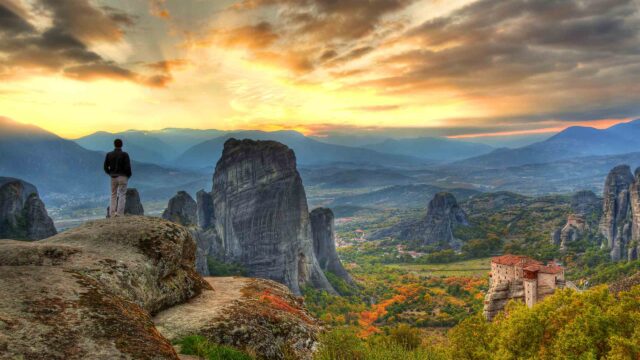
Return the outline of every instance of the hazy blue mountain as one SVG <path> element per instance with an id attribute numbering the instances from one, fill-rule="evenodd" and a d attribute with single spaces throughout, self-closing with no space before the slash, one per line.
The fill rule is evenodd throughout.
<path id="1" fill-rule="evenodd" d="M 419 180 L 436 184 L 440 183 L 437 175 L 448 184 L 456 183 L 462 186 L 472 186 L 486 192 L 504 190 L 529 195 L 538 195 L 554 193 L 561 194 L 574 192 L 580 190 L 590 190 L 598 194 L 602 193 L 604 179 L 612 168 L 621 164 L 628 164 L 634 169 L 640 165 L 640 152 L 610 155 L 579 157 L 544 163 L 528 164 L 509 167 L 481 169 L 468 166 L 454 164 L 439 168 L 435 176 L 415 176 Z"/>
<path id="2" fill-rule="evenodd" d="M 391 139 L 387 139 L 381 142 L 365 145 L 363 147 L 381 152 L 402 155 L 411 156 L 424 159 L 431 159 L 436 161 L 443 162 L 463 159 L 488 153 L 494 149 L 491 146 L 463 141 L 436 137 L 423 137 L 421 138 Z"/>
<path id="3" fill-rule="evenodd" d="M 75 197 L 89 195 L 107 195 L 109 190 L 109 179 L 103 172 L 104 153 L 85 149 L 73 141 L 63 139 L 38 127 L 18 123 L 0 116 L 0 176 L 17 177 L 34 184 L 39 190 L 42 198 L 63 197 Z M 144 197 L 148 191 L 161 188 L 166 189 L 169 195 L 184 184 L 200 181 L 203 188 L 211 174 L 206 174 L 183 171 L 179 172 L 154 165 L 132 161 L 133 175 L 129 187 L 137 187 L 144 201 L 149 199 Z"/>
<path id="4" fill-rule="evenodd" d="M 631 122 L 619 124 L 603 130 L 588 127 L 570 127 L 544 141 L 515 149 L 498 149 L 488 154 L 460 161 L 456 165 L 490 168 L 517 166 L 528 164 L 539 164 L 580 157 L 622 154 L 640 151 L 640 125 L 640 119 Z"/>
<path id="5" fill-rule="evenodd" d="M 274 132 L 252 131 L 241 131 L 225 135 L 199 144 L 191 148 L 181 155 L 175 162 L 176 166 L 195 168 L 213 168 L 221 155 L 224 142 L 230 138 L 261 140 L 272 140 L 280 142 L 290 147 L 295 151 L 297 163 L 301 165 L 318 165 L 336 163 L 371 164 L 396 167 L 405 166 L 413 166 L 426 163 L 426 161 L 407 156 L 382 153 L 366 149 L 329 144 L 320 142 L 306 137 L 302 134 L 294 131 L 278 131 Z"/>
<path id="6" fill-rule="evenodd" d="M 164 165 L 170 163 L 182 153 L 189 148 L 204 141 L 218 137 L 226 133 L 223 131 L 215 130 L 182 129 L 172 128 L 151 131 L 131 130 L 115 133 L 101 131 L 74 140 L 86 149 L 105 152 L 110 151 L 113 147 L 113 139 L 118 138 L 123 139 L 125 146 L 125 150 L 130 153 L 131 157 L 139 161 L 144 162 Z"/>
<path id="7" fill-rule="evenodd" d="M 330 135 L 322 136 L 308 136 L 311 138 L 320 142 L 329 144 L 346 146 L 353 147 L 362 147 L 373 143 L 377 143 L 389 139 L 389 136 L 384 134 L 349 134 L 335 133 Z"/>
<path id="8" fill-rule="evenodd" d="M 516 148 L 528 145 L 532 143 L 542 141 L 550 137 L 553 134 L 537 134 L 494 136 L 481 136 L 472 138 L 458 139 L 448 139 L 439 134 L 430 131 L 426 129 L 402 129 L 402 131 L 383 129 L 375 130 L 345 132 L 328 132 L 322 135 L 312 135 L 310 137 L 321 142 L 354 147 L 364 147 L 373 144 L 381 143 L 389 139 L 404 140 L 410 140 L 418 138 L 427 139 L 442 139 L 467 143 L 482 144 L 497 148 L 503 147 Z"/>
<path id="9" fill-rule="evenodd" d="M 534 134 L 499 136 L 482 136 L 463 139 L 467 141 L 475 143 L 488 145 L 494 148 L 518 148 L 538 142 L 543 141 L 556 134 L 556 132 L 552 133 Z"/>
<path id="10" fill-rule="evenodd" d="M 171 145 L 176 152 L 171 158 L 175 158 L 180 154 L 192 147 L 204 141 L 216 138 L 222 136 L 229 132 L 215 129 L 208 129 L 202 130 L 198 129 L 178 128 L 167 128 L 160 130 L 147 132 L 155 137 Z"/>
<path id="11" fill-rule="evenodd" d="M 448 189 L 437 186 L 425 184 L 415 184 L 411 185 L 399 185 L 388 187 L 383 189 L 362 194 L 340 197 L 335 199 L 330 203 L 329 207 L 348 206 L 353 206 L 367 208 L 425 208 L 435 194 L 444 191 L 449 192 L 461 201 L 475 195 L 481 193 L 477 190 L 458 188 Z"/>
<path id="12" fill-rule="evenodd" d="M 164 164 L 168 162 L 170 158 L 175 157 L 176 150 L 170 145 L 149 133 L 141 131 L 130 130 L 124 132 L 116 133 L 112 133 L 101 131 L 75 140 L 76 143 L 89 150 L 107 152 L 113 150 L 113 143 L 114 139 L 119 138 L 123 140 L 124 144 L 124 150 L 128 152 L 132 159 L 143 162 L 158 164 Z"/>
<path id="13" fill-rule="evenodd" d="M 305 185 L 316 186 L 324 188 L 352 188 L 375 187 L 404 184 L 409 184 L 415 182 L 414 178 L 402 174 L 391 170 L 383 169 L 364 169 L 360 168 L 354 169 L 335 169 L 320 168 L 318 169 L 301 169 L 300 172 Z"/>

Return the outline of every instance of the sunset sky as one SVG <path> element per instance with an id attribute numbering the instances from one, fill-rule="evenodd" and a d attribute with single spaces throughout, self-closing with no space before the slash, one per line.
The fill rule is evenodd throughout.
<path id="1" fill-rule="evenodd" d="M 358 133 L 362 131 L 471 138 L 483 135 L 498 136 L 556 131 L 575 124 L 604 127 L 640 116 L 640 0 L 621 0 L 259 0 L 0 0 L 0 116 L 39 126 L 65 137 L 79 137 L 99 130 L 156 129 L 175 127 L 230 129 L 291 129 L 318 135 L 336 132 Z"/>

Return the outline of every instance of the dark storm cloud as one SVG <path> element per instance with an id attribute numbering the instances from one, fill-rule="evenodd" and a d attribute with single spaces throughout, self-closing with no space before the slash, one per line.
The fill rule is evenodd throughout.
<path id="1" fill-rule="evenodd" d="M 634 0 L 559 0 L 539 1 L 517 0 L 480 0 L 442 17 L 433 19 L 386 39 L 385 46 L 402 49 L 391 54 L 378 53 L 375 64 L 376 73 L 366 72 L 368 80 L 358 80 L 362 73 L 354 70 L 353 87 L 371 87 L 388 93 L 409 94 L 437 89 L 455 89 L 470 99 L 487 98 L 495 101 L 501 97 L 518 98 L 524 103 L 539 104 L 538 113 L 511 121 L 534 121 L 538 119 L 595 119 L 599 117 L 613 117 L 617 114 L 630 116 L 640 114 L 640 84 L 637 80 L 640 76 L 640 24 L 639 3 Z M 339 74 L 340 78 L 349 80 L 349 74 Z"/>
<path id="2" fill-rule="evenodd" d="M 32 25 L 26 12 L 18 3 L 11 0 L 0 0 L 0 76 L 11 76 L 21 71 L 36 70 L 58 73 L 80 80 L 90 80 L 100 78 L 107 78 L 137 82 L 149 86 L 161 86 L 167 83 L 167 72 L 149 76 L 138 74 L 112 61 L 106 59 L 90 49 L 90 44 L 101 43 L 116 43 L 123 39 L 125 28 L 133 25 L 135 21 L 134 17 L 112 7 L 96 8 L 87 0 L 41 0 L 34 5 L 36 10 L 51 17 L 51 26 L 41 31 Z"/>
<path id="3" fill-rule="evenodd" d="M 23 19 L 17 12 L 18 10 L 15 5 L 10 2 L 6 1 L 0 1 L 0 34 L 4 33 L 11 35 L 15 35 L 23 33 L 28 33 L 34 31 L 35 29 L 31 24 Z"/>
<path id="4" fill-rule="evenodd" d="M 508 1 L 492 0 L 479 0 L 447 16 L 430 20 L 395 38 L 394 43 L 409 45 L 415 49 L 384 58 L 381 63 L 388 66 L 401 65 L 402 71 L 374 81 L 376 85 L 400 89 L 410 89 L 436 85 L 450 85 L 466 88 L 477 88 L 482 87 L 497 88 L 530 79 L 539 85 L 553 83 L 571 84 L 571 80 L 597 79 L 605 70 L 613 70 L 627 63 L 640 61 L 640 22 L 637 3 L 633 0 L 593 0 L 589 1 L 567 0 L 541 1 L 513 0 Z"/>

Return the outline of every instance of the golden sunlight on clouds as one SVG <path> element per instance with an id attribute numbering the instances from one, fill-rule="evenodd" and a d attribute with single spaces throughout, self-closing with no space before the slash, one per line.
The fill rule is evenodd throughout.
<path id="1" fill-rule="evenodd" d="M 343 0 L 339 2 L 320 0 L 228 0 L 209 2 L 194 0 L 154 0 L 135 2 L 116 0 L 75 0 L 61 3 L 44 0 L 0 0 L 0 10 L 8 14 L 0 27 L 0 115 L 38 125 L 69 138 L 99 130 L 154 129 L 174 127 L 233 129 L 295 129 L 308 133 L 327 128 L 416 128 L 459 137 L 487 134 L 498 136 L 555 131 L 571 124 L 598 124 L 638 115 L 640 58 L 633 50 L 640 46 L 638 9 L 631 0 L 622 0 L 608 7 L 572 0 L 534 5 L 528 1 L 468 0 Z M 576 18 L 596 24 L 606 20 L 615 24 L 599 32 L 585 32 L 589 24 L 576 25 Z"/>

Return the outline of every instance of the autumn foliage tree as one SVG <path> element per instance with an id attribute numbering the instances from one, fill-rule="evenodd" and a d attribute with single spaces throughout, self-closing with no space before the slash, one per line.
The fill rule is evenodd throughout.
<path id="1" fill-rule="evenodd" d="M 640 287 L 615 295 L 611 294 L 606 287 L 600 287 L 581 293 L 562 289 L 530 309 L 521 303 L 511 302 L 504 312 L 490 323 L 478 316 L 467 319 L 449 332 L 449 352 L 451 358 L 461 359 L 640 359 Z"/>

